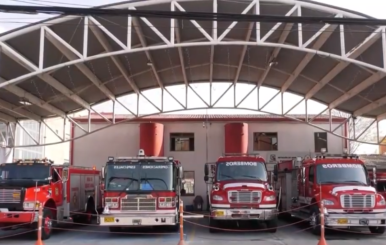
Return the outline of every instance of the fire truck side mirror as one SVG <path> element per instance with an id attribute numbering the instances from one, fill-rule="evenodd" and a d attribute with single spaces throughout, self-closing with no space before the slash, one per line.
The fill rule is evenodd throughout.
<path id="1" fill-rule="evenodd" d="M 373 178 L 373 182 L 375 186 L 377 184 L 376 175 L 376 169 L 374 166 L 372 170 Z"/>
<path id="2" fill-rule="evenodd" d="M 183 179 L 183 168 L 184 167 L 180 166 L 178 168 L 178 175 L 180 179 Z"/>
<path id="3" fill-rule="evenodd" d="M 103 166 L 101 170 L 101 178 L 104 179 L 105 177 L 105 167 Z"/>
<path id="4" fill-rule="evenodd" d="M 205 164 L 204 172 L 205 176 L 208 176 L 209 174 L 209 165 L 207 164 Z"/>

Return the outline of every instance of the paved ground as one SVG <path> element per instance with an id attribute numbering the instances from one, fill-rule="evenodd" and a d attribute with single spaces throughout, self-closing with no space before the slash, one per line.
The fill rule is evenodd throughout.
<path id="1" fill-rule="evenodd" d="M 207 220 L 203 219 L 193 219 L 189 221 L 200 224 L 199 225 L 185 224 L 185 243 L 188 245 L 211 245 L 215 243 L 228 244 L 230 245 L 243 243 L 243 245 L 251 244 L 256 245 L 310 245 L 318 243 L 318 238 L 311 234 L 306 225 L 298 224 L 294 224 L 287 222 L 280 222 L 281 228 L 275 233 L 260 232 L 254 231 L 251 232 L 244 229 L 257 229 L 254 227 L 227 227 L 227 229 L 237 229 L 234 232 L 226 231 L 215 234 L 210 234 L 205 226 L 207 226 Z M 61 244 L 82 245 L 95 245 L 102 244 L 117 245 L 123 242 L 129 242 L 133 245 L 164 244 L 168 244 L 177 245 L 179 240 L 179 234 L 166 234 L 162 231 L 150 229 L 131 230 L 117 234 L 113 234 L 109 233 L 108 229 L 94 226 L 82 227 L 84 226 L 71 226 L 62 228 L 65 230 L 57 230 L 50 239 L 44 242 L 47 245 Z M 343 245 L 347 244 L 354 245 L 378 245 L 385 244 L 386 235 L 378 236 L 370 234 L 362 234 L 358 231 L 344 232 L 328 231 L 326 236 L 327 244 L 332 245 Z M 0 232 L 0 244 L 15 245 L 32 245 L 36 243 L 28 234 L 18 235 L 23 230 L 15 230 L 17 231 Z M 8 235 L 16 235 L 5 239 L 4 237 Z M 132 234 L 138 232 L 146 234 Z M 257 228 L 264 229 L 264 226 Z"/>

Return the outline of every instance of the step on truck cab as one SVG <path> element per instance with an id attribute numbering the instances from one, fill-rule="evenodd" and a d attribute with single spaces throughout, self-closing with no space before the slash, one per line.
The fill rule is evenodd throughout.
<path id="1" fill-rule="evenodd" d="M 104 180 L 104 209 L 99 218 L 99 222 L 100 226 L 108 226 L 111 232 L 116 232 L 126 227 L 164 226 L 173 231 L 179 231 L 179 206 L 181 187 L 181 181 L 183 173 L 181 163 L 172 157 L 157 157 L 145 156 L 144 150 L 139 150 L 138 156 L 130 157 L 109 157 L 105 167 L 101 170 Z"/>
<path id="2" fill-rule="evenodd" d="M 323 201 L 323 209 L 325 220 L 325 226 L 333 228 L 368 227 L 372 233 L 383 234 L 385 230 L 386 210 L 386 205 L 384 197 L 378 193 L 374 187 L 372 187 L 364 162 L 360 159 L 358 155 L 349 155 L 346 150 L 343 154 L 338 154 L 334 155 L 326 153 L 326 149 L 322 149 L 322 153 L 304 157 L 297 157 L 292 160 L 292 165 L 288 165 L 288 162 L 279 163 L 275 166 L 274 175 L 276 192 L 280 195 L 278 196 L 279 206 L 279 212 L 283 212 L 283 216 L 294 216 L 303 219 L 309 219 L 313 233 L 319 235 L 321 231 L 320 224 L 320 205 Z M 285 163 L 286 167 L 281 166 Z"/>
<path id="3" fill-rule="evenodd" d="M 276 232 L 277 223 L 276 210 L 276 196 L 273 188 L 270 184 L 265 161 L 262 157 L 254 153 L 252 154 L 227 154 L 218 158 L 215 163 L 207 163 L 205 166 L 205 181 L 208 185 L 208 198 L 210 207 L 209 232 L 217 232 L 222 223 L 229 221 L 233 222 L 248 221 L 261 221 L 266 223 L 269 232 Z"/>
<path id="4" fill-rule="evenodd" d="M 36 229 L 38 220 L 38 210 L 41 205 L 43 208 L 42 237 L 43 241 L 51 236 L 53 227 L 62 223 L 82 222 L 90 223 L 92 216 L 101 205 L 101 201 L 99 191 L 99 183 L 100 171 L 90 168 L 75 166 L 70 166 L 70 164 L 54 164 L 54 162 L 47 159 L 24 159 L 9 163 L 0 164 L 0 228 L 6 229 L 31 228 Z"/>

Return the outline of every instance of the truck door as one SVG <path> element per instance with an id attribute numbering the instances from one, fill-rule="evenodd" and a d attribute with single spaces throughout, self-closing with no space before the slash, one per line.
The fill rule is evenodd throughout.
<path id="1" fill-rule="evenodd" d="M 207 204 L 207 211 L 209 211 L 210 201 L 210 195 L 212 188 L 212 184 L 215 178 L 216 170 L 216 163 L 206 163 L 205 166 L 205 175 L 207 174 L 209 181 L 206 181 L 207 185 L 207 196 L 206 200 Z"/>
<path id="2" fill-rule="evenodd" d="M 308 204 L 310 204 L 313 196 L 314 191 L 315 179 L 315 166 L 310 166 L 308 169 L 307 182 L 306 180 L 305 185 L 306 199 Z"/>
<path id="3" fill-rule="evenodd" d="M 52 197 L 55 202 L 57 206 L 61 206 L 63 202 L 63 198 L 62 197 L 63 193 L 62 188 L 62 182 L 59 176 L 58 170 L 57 170 L 54 168 L 52 168 L 52 179 L 51 183 L 52 191 Z"/>

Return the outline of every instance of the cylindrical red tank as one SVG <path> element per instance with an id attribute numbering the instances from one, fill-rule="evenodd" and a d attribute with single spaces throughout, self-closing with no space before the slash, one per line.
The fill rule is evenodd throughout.
<path id="1" fill-rule="evenodd" d="M 248 124 L 244 123 L 229 123 L 225 125 L 225 153 L 239 153 L 246 154 L 248 151 Z"/>
<path id="2" fill-rule="evenodd" d="M 155 123 L 141 123 L 140 126 L 140 144 L 139 142 L 140 147 L 139 148 L 144 150 L 145 154 L 148 156 L 164 156 L 164 147 L 163 143 L 164 137 L 164 126 L 163 124 Z"/>

